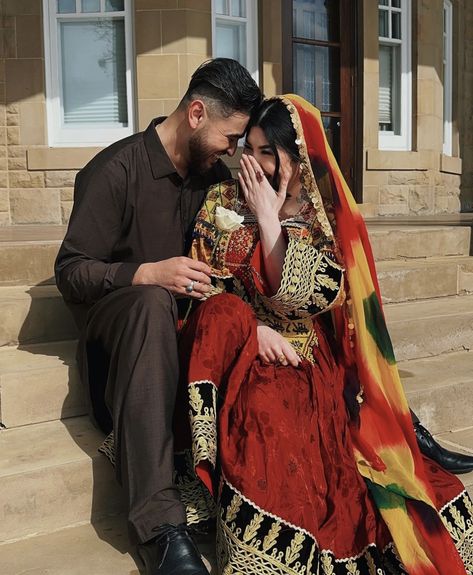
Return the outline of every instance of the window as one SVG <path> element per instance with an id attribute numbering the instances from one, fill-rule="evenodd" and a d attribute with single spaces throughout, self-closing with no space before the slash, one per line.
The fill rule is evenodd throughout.
<path id="1" fill-rule="evenodd" d="M 49 144 L 55 146 L 105 145 L 133 133 L 132 87 L 131 14 L 131 0 L 44 0 L 45 36 L 48 40 L 45 45 L 48 134 Z"/>
<path id="2" fill-rule="evenodd" d="M 258 84 L 258 47 L 257 24 L 257 0 L 212 0 L 213 52 L 213 57 L 225 57 L 235 59 L 249 71 L 254 79 Z"/>
<path id="3" fill-rule="evenodd" d="M 443 13 L 443 116 L 444 120 L 443 127 L 443 154 L 452 156 L 452 133 L 453 129 L 452 122 L 452 70 L 453 66 L 452 57 L 452 38 L 453 34 L 452 27 L 452 16 L 453 8 L 450 0 L 444 0 Z"/>
<path id="4" fill-rule="evenodd" d="M 412 96 L 411 61 L 410 0 L 380 0 L 378 13 L 379 19 L 379 143 L 380 149 L 407 150 L 411 149 L 411 118 Z"/>

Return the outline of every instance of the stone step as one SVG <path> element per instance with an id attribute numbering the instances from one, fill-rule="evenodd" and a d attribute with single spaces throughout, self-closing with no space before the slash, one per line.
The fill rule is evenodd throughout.
<path id="1" fill-rule="evenodd" d="M 139 575 L 139 560 L 135 561 L 133 557 L 135 555 L 128 542 L 126 523 L 123 517 L 118 516 L 103 519 L 93 523 L 65 529 L 54 533 L 30 538 L 0 546 L 0 553 L 2 560 L 2 575 L 24 575 L 28 574 L 47 575 Z M 211 575 L 217 575 L 213 538 L 208 537 L 205 539 L 201 538 L 196 541 Z"/>
<path id="2" fill-rule="evenodd" d="M 114 471 L 110 463 L 97 449 L 103 439 L 102 434 L 94 428 L 87 417 L 38 424 L 0 431 L 0 542 L 20 539 L 29 536 L 50 532 L 83 523 L 93 522 L 102 517 L 118 513 L 123 509 L 122 494 L 114 477 Z"/>
<path id="3" fill-rule="evenodd" d="M 400 361 L 438 355 L 442 353 L 473 349 L 473 295 L 465 295 L 391 304 L 385 306 L 385 314 L 388 327 L 394 347 L 397 360 Z"/>
<path id="4" fill-rule="evenodd" d="M 27 225 L 23 226 L 7 226 L 0 229 L 0 285 L 35 285 L 43 283 L 54 283 L 53 274 L 54 261 L 65 232 L 65 226 L 49 225 Z"/>
<path id="5" fill-rule="evenodd" d="M 26 346 L 20 348 L 5 346 L 0 349 L 0 422 L 8 428 L 83 415 L 87 412 L 85 391 L 79 380 L 75 358 L 76 342 L 72 341 L 56 342 Z"/>
<path id="6" fill-rule="evenodd" d="M 384 303 L 389 303 L 432 298 L 469 293 L 473 292 L 473 257 L 467 256 L 406 260 L 387 260 L 378 262 L 376 268 L 382 296 Z"/>
<path id="7" fill-rule="evenodd" d="M 379 261 L 386 260 L 421 258 L 449 256 L 469 255 L 470 245 L 470 235 L 471 231 L 469 227 L 441 226 L 378 226 L 374 225 L 368 227 L 369 235 L 375 259 Z"/>
<path id="8" fill-rule="evenodd" d="M 458 352 L 443 354 L 438 356 L 401 362 L 398 365 L 399 371 L 409 404 L 425 426 L 434 434 L 445 432 L 457 427 L 467 427 L 473 423 L 473 351 Z"/>
<path id="9" fill-rule="evenodd" d="M 439 442 L 441 444 L 448 449 L 457 452 L 465 453 L 473 456 L 473 429 L 472 425 L 467 427 L 458 429 L 437 435 L 436 438 Z M 471 497 L 473 498 L 473 472 L 463 474 L 458 476 L 464 485 Z"/>
<path id="10" fill-rule="evenodd" d="M 23 286 L 0 287 L 0 316 L 3 320 L 0 324 L 0 346 L 11 345 L 40 343 L 48 341 L 59 341 L 77 338 L 77 331 L 70 312 L 65 305 L 59 292 L 55 286 L 51 285 L 29 287 Z"/>

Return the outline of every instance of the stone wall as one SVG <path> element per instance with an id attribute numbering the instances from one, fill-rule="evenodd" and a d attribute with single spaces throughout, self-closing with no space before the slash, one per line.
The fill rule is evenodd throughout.
<path id="1" fill-rule="evenodd" d="M 462 211 L 473 212 L 473 3 L 469 0 L 464 0 L 464 16 L 457 25 L 462 27 L 463 36 L 462 49 L 457 52 L 458 56 L 461 57 L 462 75 L 463 84 L 461 94 L 461 114 L 459 118 L 460 140 L 460 145 L 463 162 L 463 169 L 461 187 L 461 191 Z"/>

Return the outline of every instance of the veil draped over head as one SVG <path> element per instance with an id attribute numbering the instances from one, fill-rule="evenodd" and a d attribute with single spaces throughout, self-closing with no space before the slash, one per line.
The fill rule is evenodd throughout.
<path id="1" fill-rule="evenodd" d="M 321 228 L 329 241 L 335 239 L 346 270 L 347 298 L 344 305 L 332 312 L 339 357 L 347 375 L 347 385 L 355 378 L 360 404 L 358 416 L 352 419 L 351 431 L 357 465 L 360 473 L 366 480 L 375 502 L 392 535 L 401 559 L 410 575 L 465 575 L 465 569 L 452 540 L 434 505 L 434 494 L 425 474 L 423 460 L 418 448 L 408 405 L 401 384 L 389 335 L 386 326 L 372 252 L 364 222 L 327 141 L 319 111 L 300 96 L 291 94 L 280 97 L 289 111 L 296 131 L 301 159 L 301 176 L 303 188 L 313 202 Z M 328 213 L 324 208 L 324 201 L 333 205 L 335 221 L 330 221 Z M 317 173 L 317 186 L 314 169 Z"/>

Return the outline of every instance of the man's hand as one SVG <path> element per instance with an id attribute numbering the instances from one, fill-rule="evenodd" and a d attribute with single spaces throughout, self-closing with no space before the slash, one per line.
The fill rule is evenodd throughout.
<path id="1" fill-rule="evenodd" d="M 133 279 L 132 285 L 157 285 L 167 289 L 176 295 L 187 296 L 200 299 L 210 291 L 211 282 L 210 277 L 211 270 L 209 266 L 202 262 L 197 261 L 187 257 L 181 256 L 157 262 L 147 263 L 142 264 L 137 270 Z M 190 292 L 186 291 L 186 287 L 192 285 L 194 289 Z"/>
<path id="2" fill-rule="evenodd" d="M 296 367 L 300 364 L 300 359 L 296 352 L 286 339 L 277 332 L 268 326 L 264 325 L 262 322 L 258 322 L 257 332 L 258 342 L 258 353 L 261 359 L 267 363 L 276 363 L 287 366 L 289 364 Z"/>

